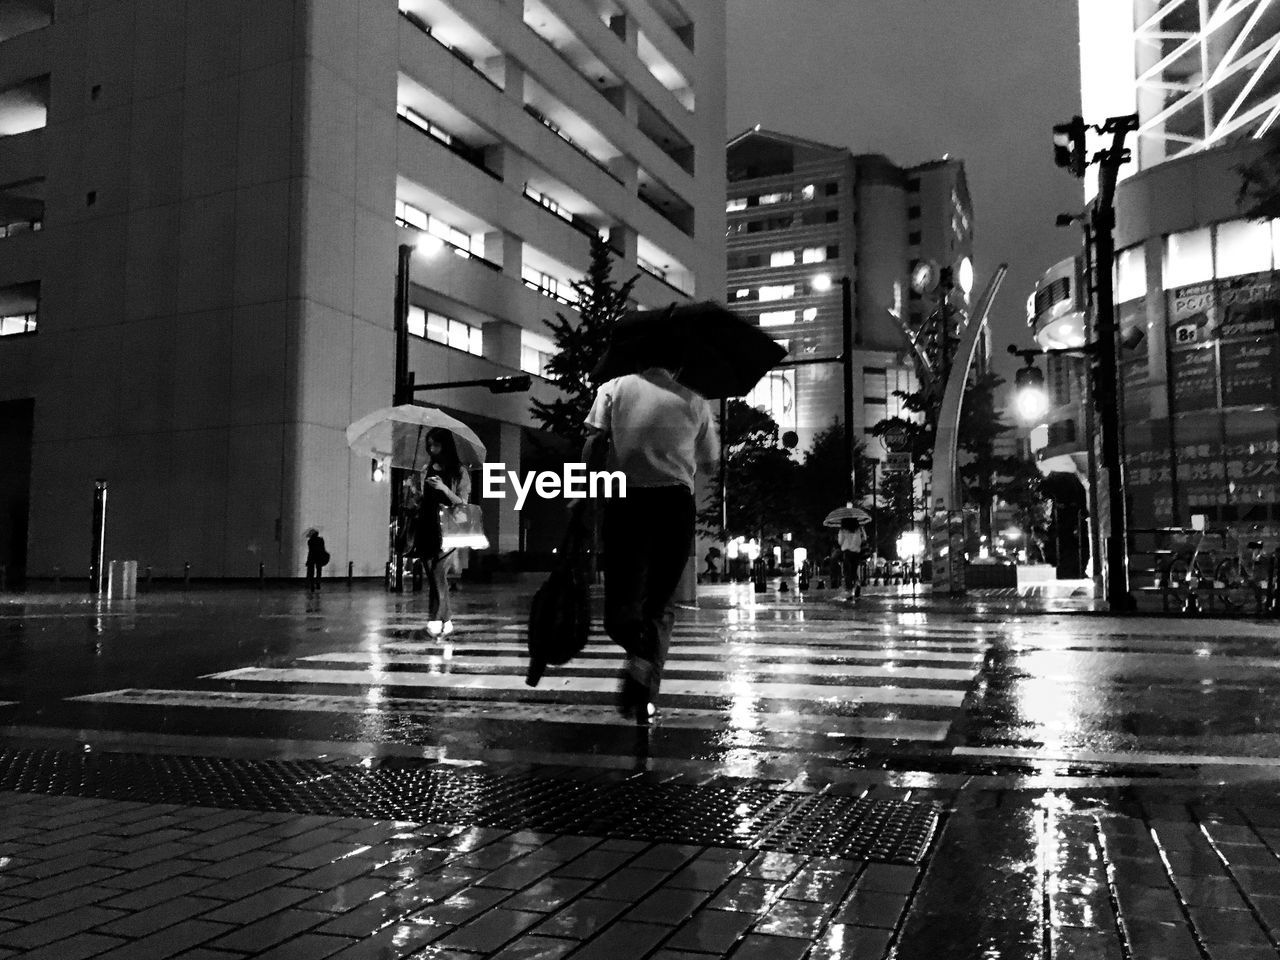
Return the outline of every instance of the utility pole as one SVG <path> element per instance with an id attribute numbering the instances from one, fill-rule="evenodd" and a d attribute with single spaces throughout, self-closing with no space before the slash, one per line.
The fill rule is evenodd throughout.
<path id="1" fill-rule="evenodd" d="M 1108 118 L 1102 126 L 1093 128 L 1099 133 L 1112 135 L 1111 147 L 1098 151 L 1092 162 L 1099 163 L 1098 192 L 1091 210 L 1087 236 L 1091 234 L 1096 267 L 1091 267 L 1095 310 L 1094 336 L 1097 347 L 1090 355 L 1093 391 L 1101 435 L 1101 465 L 1107 473 L 1108 527 L 1105 543 L 1107 603 L 1112 612 L 1132 611 L 1136 605 L 1129 588 L 1126 492 L 1121 437 L 1122 426 L 1119 400 L 1117 348 L 1113 277 L 1114 262 L 1115 190 L 1120 166 L 1130 159 L 1130 152 L 1124 145 L 1126 135 L 1139 129 L 1137 114 Z M 1085 140 L 1089 126 L 1077 115 L 1069 123 L 1055 125 L 1055 162 L 1082 179 L 1089 164 Z M 1086 262 L 1090 254 L 1086 240 Z"/>
<path id="2" fill-rule="evenodd" d="M 854 381 L 853 351 L 854 339 L 851 279 L 847 274 L 840 278 L 842 305 L 842 355 L 843 377 L 843 416 L 846 477 L 849 485 L 849 500 L 851 504 L 856 502 L 856 484 L 854 456 L 853 387 Z"/>
<path id="3" fill-rule="evenodd" d="M 394 365 L 392 405 L 396 406 L 413 403 L 413 381 L 409 370 L 408 343 L 409 279 L 411 257 L 415 247 L 410 244 L 399 244 L 398 251 L 394 312 Z M 404 554 L 402 549 L 401 510 L 401 487 L 404 481 L 403 471 L 390 465 L 391 493 L 391 528 L 393 532 L 393 562 L 392 589 L 398 593 L 403 592 L 403 576 Z"/>

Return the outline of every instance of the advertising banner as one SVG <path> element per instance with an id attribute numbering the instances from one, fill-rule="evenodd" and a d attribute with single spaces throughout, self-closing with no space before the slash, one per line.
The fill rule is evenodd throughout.
<path id="1" fill-rule="evenodd" d="M 1174 289 L 1169 295 L 1168 304 L 1170 376 L 1174 412 L 1179 413 L 1214 408 L 1218 405 L 1217 306 L 1213 281 Z"/>
<path id="2" fill-rule="evenodd" d="M 1244 276 L 1218 282 L 1217 297 L 1221 320 L 1218 332 L 1224 407 L 1277 403 L 1280 396 L 1276 363 L 1280 356 L 1277 340 L 1277 321 L 1280 317 L 1280 282 L 1270 273 Z"/>

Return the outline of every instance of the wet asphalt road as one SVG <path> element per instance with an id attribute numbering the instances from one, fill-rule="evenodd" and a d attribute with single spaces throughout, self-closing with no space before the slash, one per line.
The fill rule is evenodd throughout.
<path id="1" fill-rule="evenodd" d="M 880 770 L 924 786 L 930 776 L 1227 780 L 1271 779 L 1280 766 L 1280 628 L 1272 622 L 1185 620 L 1012 612 L 990 604 L 907 612 L 869 598 L 861 608 L 811 595 L 804 600 L 709 590 L 702 608 L 681 610 L 658 723 L 644 740 L 645 763 L 707 774 L 827 782 L 860 770 Z M 580 660 L 552 671 L 536 690 L 524 686 L 522 621 L 529 597 L 510 588 L 468 587 L 459 592 L 458 631 L 441 644 L 425 634 L 424 595 L 390 596 L 373 587 L 332 584 L 317 598 L 293 589 L 158 591 L 131 602 L 97 603 L 77 595 L 5 597 L 0 609 L 0 724 L 11 737 L 90 731 L 88 736 L 199 742 L 244 738 L 260 753 L 307 752 L 322 743 L 339 752 L 406 753 L 467 761 L 530 759 L 572 765 L 624 767 L 636 761 L 636 733 L 610 709 L 618 657 L 606 638 L 596 638 Z"/>

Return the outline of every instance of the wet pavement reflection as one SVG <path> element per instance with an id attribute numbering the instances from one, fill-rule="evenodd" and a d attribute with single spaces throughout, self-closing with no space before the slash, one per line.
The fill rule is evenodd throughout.
<path id="1" fill-rule="evenodd" d="M 127 603 L 99 603 L 66 594 L 0 597 L 0 737 L 11 747 L 338 761 L 374 770 L 385 761 L 427 761 L 443 769 L 641 778 L 720 789 L 755 784 L 815 797 L 940 804 L 936 837 L 921 864 L 827 869 L 764 852 L 730 872 L 716 859 L 686 865 L 680 887 L 598 850 L 600 876 L 565 876 L 532 852 L 546 843 L 506 829 L 405 826 L 398 832 L 356 840 L 342 832 L 274 841 L 295 868 L 343 879 L 304 902 L 278 890 L 279 909 L 322 913 L 328 926 L 305 936 L 383 937 L 394 956 L 448 942 L 459 955 L 484 955 L 526 941 L 530 956 L 647 920 L 620 918 L 618 890 L 637 903 L 652 895 L 694 920 L 654 948 L 779 957 L 801 942 L 809 957 L 1248 957 L 1280 953 L 1280 820 L 1273 791 L 1280 767 L 1280 632 L 1272 622 L 1110 618 L 1062 602 L 1054 613 L 1021 600 L 947 606 L 874 597 L 861 604 L 719 592 L 680 612 L 656 724 L 647 730 L 619 718 L 612 707 L 619 655 L 604 637 L 533 689 L 524 685 L 523 624 L 529 593 L 467 585 L 457 595 L 457 632 L 443 641 L 426 633 L 422 596 L 333 584 L 318 597 L 280 590 L 157 592 Z M 744 844 L 765 835 L 764 807 L 743 809 Z M 698 819 L 683 800 L 665 813 L 673 821 Z M 796 841 L 817 852 L 819 835 L 797 825 Z M 248 933 L 222 946 L 247 953 Z M 497 873 L 510 887 L 477 885 Z"/>

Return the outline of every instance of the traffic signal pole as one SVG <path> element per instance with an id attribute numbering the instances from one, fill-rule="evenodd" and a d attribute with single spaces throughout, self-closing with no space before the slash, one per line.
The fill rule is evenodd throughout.
<path id="1" fill-rule="evenodd" d="M 1100 133 L 1113 135 L 1110 147 L 1099 151 L 1094 159 L 1099 165 L 1098 193 L 1093 204 L 1086 236 L 1091 235 L 1096 268 L 1091 268 L 1095 309 L 1094 338 L 1098 348 L 1091 352 L 1092 383 L 1101 434 L 1102 465 L 1106 472 L 1109 523 L 1105 540 L 1107 604 L 1112 613 L 1131 611 L 1137 606 L 1130 590 L 1128 571 L 1127 503 L 1122 447 L 1122 424 L 1118 401 L 1117 325 L 1115 315 L 1113 275 L 1114 265 L 1115 190 L 1120 166 L 1130 159 L 1130 151 L 1124 147 L 1125 137 L 1138 129 L 1138 116 L 1134 114 L 1110 118 L 1100 127 L 1094 128 Z M 1068 124 L 1055 125 L 1055 162 L 1082 178 L 1088 165 L 1085 139 L 1088 127 L 1078 115 Z M 1090 254 L 1086 243 L 1086 260 Z"/>

